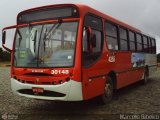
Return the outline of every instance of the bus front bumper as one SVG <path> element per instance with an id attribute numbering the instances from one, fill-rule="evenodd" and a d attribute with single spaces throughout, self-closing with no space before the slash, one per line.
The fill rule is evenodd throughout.
<path id="1" fill-rule="evenodd" d="M 77 82 L 73 80 L 71 80 L 62 84 L 56 85 L 42 85 L 28 84 L 22 83 L 13 78 L 11 78 L 11 87 L 14 94 L 18 94 L 18 95 L 30 98 L 40 99 L 47 100 L 51 100 L 68 101 L 79 101 L 83 100 L 82 93 L 82 86 L 81 82 Z M 42 88 L 44 92 L 44 93 L 39 94 L 38 92 L 37 94 L 33 93 L 33 88 Z M 56 92 L 56 96 L 55 94 Z"/>

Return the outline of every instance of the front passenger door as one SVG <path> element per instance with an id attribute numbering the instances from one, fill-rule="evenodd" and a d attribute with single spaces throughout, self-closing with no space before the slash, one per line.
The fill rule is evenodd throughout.
<path id="1" fill-rule="evenodd" d="M 85 16 L 84 25 L 83 35 L 83 39 L 82 58 L 82 75 L 83 87 L 84 99 L 89 99 L 98 95 L 102 94 L 104 90 L 104 80 L 102 75 L 101 66 L 101 60 L 103 59 L 100 59 L 102 54 L 103 44 L 103 34 L 102 19 L 99 17 L 94 16 L 94 15 L 89 14 Z"/>

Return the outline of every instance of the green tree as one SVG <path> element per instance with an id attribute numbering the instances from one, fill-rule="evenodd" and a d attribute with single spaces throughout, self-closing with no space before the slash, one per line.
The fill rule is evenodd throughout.
<path id="1" fill-rule="evenodd" d="M 0 48 L 0 62 L 2 60 L 2 56 L 3 52 L 2 48 Z"/>
<path id="2" fill-rule="evenodd" d="M 9 52 L 5 51 L 4 52 L 2 48 L 0 48 L 0 61 L 4 61 L 2 62 L 6 61 L 10 61 L 11 57 L 11 54 Z"/>

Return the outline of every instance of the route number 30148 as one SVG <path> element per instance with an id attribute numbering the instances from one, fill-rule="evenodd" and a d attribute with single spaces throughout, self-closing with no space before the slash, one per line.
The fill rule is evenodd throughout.
<path id="1" fill-rule="evenodd" d="M 60 74 L 69 74 L 69 70 L 51 70 L 51 74 L 55 75 Z"/>

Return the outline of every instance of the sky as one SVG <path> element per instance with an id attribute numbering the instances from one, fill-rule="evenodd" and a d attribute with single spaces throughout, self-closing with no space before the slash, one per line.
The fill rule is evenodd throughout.
<path id="1" fill-rule="evenodd" d="M 145 33 L 147 33 L 155 37 L 156 37 L 157 49 L 157 53 L 160 53 L 160 17 L 159 13 L 160 9 L 159 4 L 160 6 L 160 0 L 1 0 L 0 7 L 0 32 L 3 28 L 7 26 L 14 25 L 16 24 L 16 17 L 18 13 L 24 10 L 36 7 L 54 4 L 69 3 L 78 3 L 87 5 L 93 8 L 111 16 L 119 20 L 135 27 L 139 29 Z M 10 39 L 7 39 L 7 46 L 11 48 L 12 42 L 12 35 L 8 35 Z M 2 38 L 2 33 L 1 31 L 0 34 L 0 38 Z M 0 41 L 0 45 L 1 47 L 1 43 Z"/>

